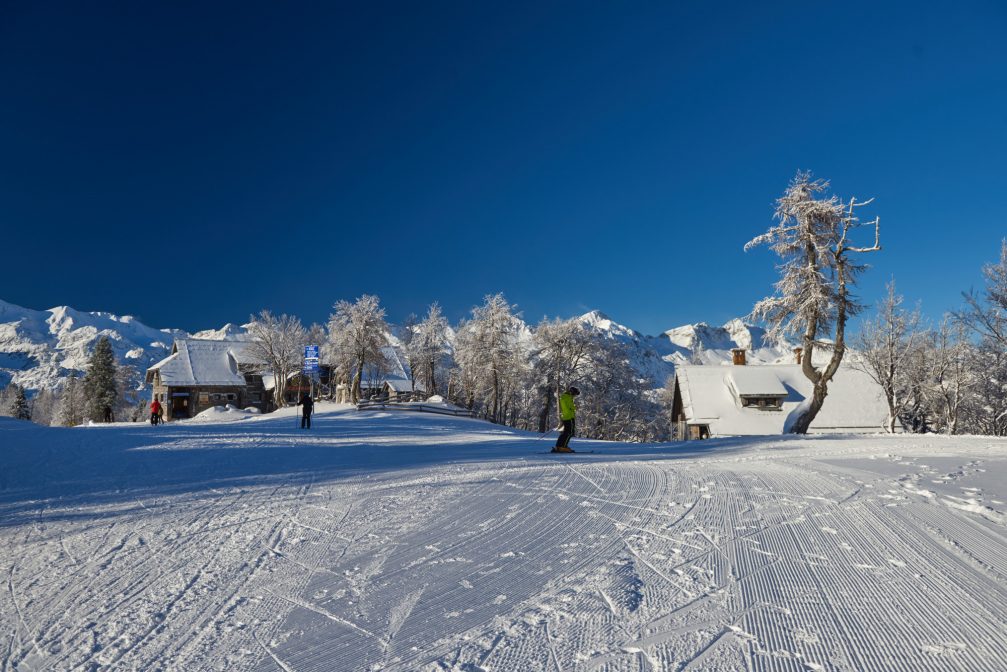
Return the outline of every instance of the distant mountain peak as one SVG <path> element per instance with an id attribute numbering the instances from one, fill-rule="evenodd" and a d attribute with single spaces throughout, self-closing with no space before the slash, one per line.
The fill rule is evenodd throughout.
<path id="1" fill-rule="evenodd" d="M 247 329 L 248 325 L 239 326 L 232 323 L 228 323 L 219 329 L 204 330 L 191 334 L 191 338 L 203 340 L 242 340 L 247 338 Z"/>
<path id="2" fill-rule="evenodd" d="M 586 313 L 579 318 L 579 319 L 583 321 L 611 321 L 611 319 L 608 315 L 598 309 L 594 309 Z"/>
<path id="3" fill-rule="evenodd" d="M 642 337 L 640 333 L 631 328 L 616 322 L 599 310 L 593 310 L 581 316 L 577 320 L 598 332 L 604 333 L 609 337 L 624 340 L 636 340 Z"/>
<path id="4" fill-rule="evenodd" d="M 59 387 L 72 372 L 83 372 L 98 338 L 108 337 L 117 360 L 135 367 L 141 380 L 147 366 L 167 356 L 175 338 L 189 337 L 187 332 L 175 329 L 156 329 L 147 326 L 133 316 L 97 311 L 81 311 L 66 305 L 43 310 L 28 309 L 0 300 L 0 388 L 13 381 L 31 390 Z M 240 327 L 228 325 L 219 330 L 209 330 L 221 339 L 230 338 L 242 331 Z"/>

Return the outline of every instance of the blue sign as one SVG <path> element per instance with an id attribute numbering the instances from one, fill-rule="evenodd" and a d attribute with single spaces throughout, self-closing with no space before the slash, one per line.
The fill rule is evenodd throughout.
<path id="1" fill-rule="evenodd" d="M 319 370 L 319 345 L 308 345 L 304 347 L 304 363 L 303 372 L 308 374 L 313 373 L 317 373 Z"/>

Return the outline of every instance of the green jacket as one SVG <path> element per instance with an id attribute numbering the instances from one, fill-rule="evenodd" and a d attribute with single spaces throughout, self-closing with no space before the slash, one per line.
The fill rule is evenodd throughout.
<path id="1" fill-rule="evenodd" d="M 560 414 L 562 420 L 571 420 L 575 418 L 576 408 L 573 395 L 567 392 L 566 392 L 561 395 L 559 400 Z"/>

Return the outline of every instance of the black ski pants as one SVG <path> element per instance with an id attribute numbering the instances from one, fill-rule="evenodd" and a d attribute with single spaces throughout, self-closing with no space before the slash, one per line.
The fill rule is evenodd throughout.
<path id="1" fill-rule="evenodd" d="M 556 447 L 569 447 L 569 443 L 575 432 L 575 418 L 562 421 L 563 429 L 557 440 Z"/>
<path id="2" fill-rule="evenodd" d="M 305 428 L 310 429 L 311 427 L 311 414 L 306 412 L 302 414 L 301 425 L 301 429 Z"/>

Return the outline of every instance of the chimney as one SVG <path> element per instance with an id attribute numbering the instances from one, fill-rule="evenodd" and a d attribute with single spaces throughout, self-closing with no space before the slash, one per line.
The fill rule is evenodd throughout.
<path id="1" fill-rule="evenodd" d="M 802 364 L 802 358 L 803 348 L 799 346 L 794 348 L 795 360 L 798 365 Z"/>
<path id="2" fill-rule="evenodd" d="M 745 348 L 732 348 L 731 350 L 734 365 L 742 366 L 746 365 L 746 352 Z"/>

